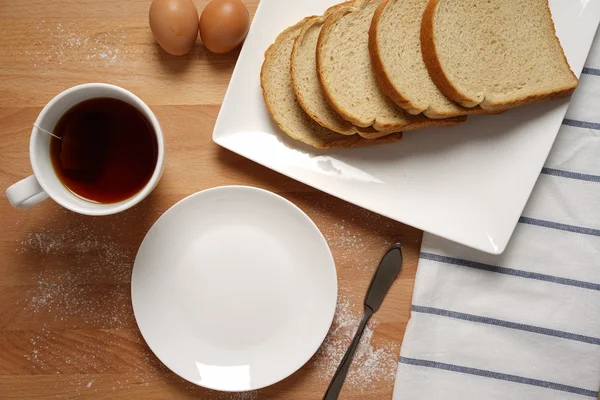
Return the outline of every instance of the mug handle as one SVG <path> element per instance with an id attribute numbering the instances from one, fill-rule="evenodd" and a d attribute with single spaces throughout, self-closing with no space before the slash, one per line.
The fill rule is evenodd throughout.
<path id="1" fill-rule="evenodd" d="M 6 195 L 11 205 L 16 208 L 23 209 L 28 209 L 40 203 L 49 197 L 47 193 L 43 189 L 34 175 L 32 175 L 14 184 L 6 189 Z"/>

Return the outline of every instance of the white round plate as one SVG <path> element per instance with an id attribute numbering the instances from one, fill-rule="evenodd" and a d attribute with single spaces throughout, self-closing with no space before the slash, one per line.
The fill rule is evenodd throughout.
<path id="1" fill-rule="evenodd" d="M 273 384 L 292 374 L 309 360 L 324 340 L 334 316 L 337 294 L 337 281 L 334 262 L 326 241 L 314 223 L 300 209 L 280 196 L 257 188 L 231 186 L 211 189 L 191 195 L 178 203 L 161 216 L 148 232 L 137 254 L 132 274 L 132 298 L 134 314 L 141 332 L 150 348 L 165 365 L 184 379 L 207 388 L 225 391 L 241 391 L 257 389 Z"/>

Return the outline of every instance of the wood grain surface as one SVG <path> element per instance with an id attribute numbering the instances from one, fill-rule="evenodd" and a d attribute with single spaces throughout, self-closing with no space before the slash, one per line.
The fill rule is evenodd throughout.
<path id="1" fill-rule="evenodd" d="M 151 196 L 135 208 L 115 216 L 91 218 L 68 212 L 50 200 L 28 211 L 12 209 L 4 195 L 1 200 L 0 261 L 0 399 L 53 399 L 57 398 L 132 399 L 320 399 L 360 317 L 364 293 L 380 255 L 391 244 L 398 241 L 404 244 L 405 266 L 371 325 L 372 336 L 363 340 L 341 399 L 391 399 L 396 363 L 409 312 L 421 232 L 366 211 L 294 181 L 218 147 L 211 140 L 212 129 L 239 52 L 218 56 L 204 50 L 199 39 L 194 51 L 183 57 L 168 56 L 155 44 L 146 20 L 150 1 L 37 0 L 21 1 L 0 0 L 0 186 L 4 188 L 32 173 L 27 149 L 31 127 L 42 107 L 56 94 L 74 85 L 87 82 L 108 82 L 129 89 L 149 104 L 161 122 L 166 140 L 166 169 L 161 182 Z M 324 346 L 303 368 L 282 382 L 259 391 L 241 394 L 220 393 L 196 387 L 170 372 L 152 354 L 139 333 L 131 310 L 130 279 L 134 256 L 147 230 L 164 211 L 187 195 L 206 188 L 231 184 L 251 185 L 273 191 L 295 203 L 315 221 L 328 240 L 336 262 L 339 282 L 339 312 Z M 259 0 L 245 0 L 252 16 Z M 207 1 L 195 1 L 200 11 Z"/>

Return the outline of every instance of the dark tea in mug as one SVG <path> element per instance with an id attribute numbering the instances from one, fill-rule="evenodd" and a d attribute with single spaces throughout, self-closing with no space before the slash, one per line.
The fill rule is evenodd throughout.
<path id="1" fill-rule="evenodd" d="M 53 167 L 61 182 L 73 193 L 87 200 L 98 203 L 116 203 L 132 197 L 145 187 L 155 171 L 158 155 L 158 146 L 156 134 L 151 124 L 136 107 L 122 100 L 111 98 L 94 98 L 77 104 L 71 108 L 60 118 L 52 133 L 62 139 L 52 137 L 50 145 L 50 154 Z"/>

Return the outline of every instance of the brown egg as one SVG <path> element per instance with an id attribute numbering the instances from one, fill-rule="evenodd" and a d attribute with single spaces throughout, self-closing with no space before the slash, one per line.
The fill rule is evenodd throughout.
<path id="1" fill-rule="evenodd" d="M 220 54 L 229 52 L 234 49 L 242 43 L 248 32 L 250 21 L 249 14 L 247 9 L 241 0 L 212 0 L 203 10 L 200 18 L 199 27 L 201 38 L 204 44 L 211 52 Z"/>
<path id="2" fill-rule="evenodd" d="M 174 55 L 182 55 L 187 53 L 194 47 L 198 33 L 198 12 L 192 0 L 153 0 L 149 12 L 149 21 L 150 27 L 155 38 L 159 45 L 167 52 Z"/>

